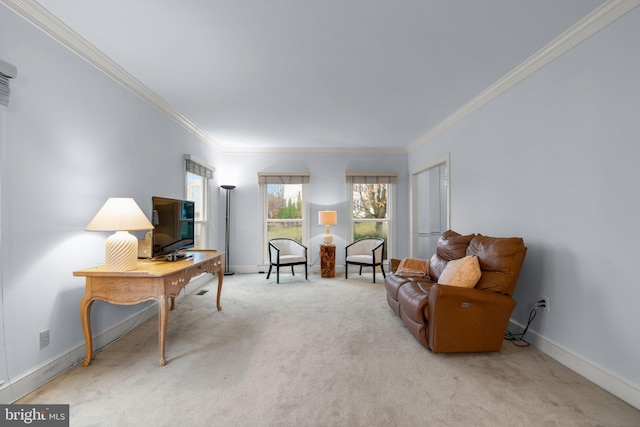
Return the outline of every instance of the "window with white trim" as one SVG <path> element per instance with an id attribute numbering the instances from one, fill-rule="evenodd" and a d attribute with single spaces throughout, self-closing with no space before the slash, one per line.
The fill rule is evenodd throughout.
<path id="1" fill-rule="evenodd" d="M 347 192 L 347 220 L 349 243 L 364 237 L 373 237 L 385 239 L 385 248 L 384 259 L 388 259 L 394 251 L 394 234 L 395 229 L 394 218 L 395 197 L 394 191 L 397 180 L 397 174 L 393 173 L 367 172 L 348 172 L 346 176 Z"/>
<path id="2" fill-rule="evenodd" d="M 262 257 L 264 263 L 268 263 L 268 253 L 266 249 L 269 240 L 278 237 L 285 237 L 294 239 L 308 247 L 309 224 L 308 219 L 308 189 L 311 175 L 307 172 L 292 173 L 268 172 L 258 172 L 258 179 L 261 203 Z"/>
<path id="3" fill-rule="evenodd" d="M 209 180 L 213 178 L 214 174 L 214 168 L 195 158 L 189 155 L 185 155 L 185 180 L 186 184 L 185 199 L 195 202 L 194 217 L 194 228 L 195 248 L 209 248 L 208 236 L 209 214 L 208 202 L 209 200 Z"/>

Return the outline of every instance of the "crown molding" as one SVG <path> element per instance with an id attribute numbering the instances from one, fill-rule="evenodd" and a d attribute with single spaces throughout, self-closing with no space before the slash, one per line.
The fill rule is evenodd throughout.
<path id="1" fill-rule="evenodd" d="M 32 0 L 0 0 L 4 4 L 35 26 L 108 75 L 116 81 L 164 113 L 197 137 L 206 142 L 222 153 L 361 153 L 394 154 L 411 153 L 462 119 L 515 85 L 640 4 L 640 0 L 609 0 L 511 71 L 405 149 L 364 147 L 360 148 L 293 148 L 280 147 L 272 148 L 223 146 L 163 99 L 40 5 Z"/>
<path id="2" fill-rule="evenodd" d="M 622 16 L 640 4 L 640 0 L 609 0 L 541 49 L 492 85 L 486 89 L 458 110 L 421 137 L 406 149 L 409 154 L 419 148 L 432 139 L 470 114 L 534 73 L 586 39 Z"/>
<path id="3" fill-rule="evenodd" d="M 174 108 L 115 62 L 78 34 L 43 7 L 33 0 L 0 0 L 4 4 L 32 24 L 105 73 L 119 83 L 170 117 L 200 139 L 211 144 L 217 149 L 222 150 L 221 146 L 185 116 Z"/>
<path id="4" fill-rule="evenodd" d="M 326 148 L 320 147 L 258 147 L 254 146 L 234 147 L 227 146 L 220 151 L 227 153 L 233 153 L 237 154 L 248 153 L 257 154 L 255 153 L 274 154 L 391 154 L 407 154 L 406 148 L 396 148 L 358 147 L 344 148 L 330 147 Z"/>
<path id="5" fill-rule="evenodd" d="M 94 66 L 174 120 L 201 140 L 211 144 L 214 148 L 223 153 L 352 153 L 406 154 L 406 149 L 364 147 L 360 148 L 329 148 L 317 147 L 313 148 L 279 147 L 268 148 L 258 147 L 240 147 L 224 146 L 215 140 L 208 134 L 137 79 L 43 7 L 33 0 L 0 0 L 4 4 L 32 24 L 59 42 Z"/>

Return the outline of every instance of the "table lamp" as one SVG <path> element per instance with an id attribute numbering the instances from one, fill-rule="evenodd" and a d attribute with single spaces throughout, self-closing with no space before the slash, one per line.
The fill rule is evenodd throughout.
<path id="1" fill-rule="evenodd" d="M 126 271 L 135 270 L 137 266 L 138 244 L 138 239 L 127 231 L 150 230 L 154 228 L 143 212 L 132 198 L 109 198 L 99 211 L 87 226 L 86 231 L 116 231 L 113 235 L 108 237 L 105 243 L 105 268 L 110 271 Z"/>
<path id="2" fill-rule="evenodd" d="M 337 211 L 318 211 L 318 220 L 320 225 L 326 225 L 326 232 L 324 236 L 324 244 L 331 244 L 333 237 L 330 232 L 330 225 L 334 225 L 337 224 Z"/>

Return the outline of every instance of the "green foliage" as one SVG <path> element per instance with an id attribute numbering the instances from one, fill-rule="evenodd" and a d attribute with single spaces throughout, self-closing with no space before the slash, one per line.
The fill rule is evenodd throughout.
<path id="1" fill-rule="evenodd" d="M 354 241 L 363 238 L 378 238 L 383 239 L 385 243 L 383 255 L 383 259 L 387 259 L 387 242 L 386 225 L 379 222 L 355 222 L 354 225 L 354 233 L 353 235 Z"/>
<path id="2" fill-rule="evenodd" d="M 268 218 L 273 219 L 297 219 L 302 218 L 302 200 L 301 185 L 295 184 L 269 184 L 267 195 Z"/>
<path id="3" fill-rule="evenodd" d="M 302 204 L 301 195 L 302 194 L 298 193 L 295 203 L 292 198 L 286 199 L 286 206 L 279 209 L 277 217 L 279 219 L 285 219 L 302 218 Z"/>
<path id="4" fill-rule="evenodd" d="M 267 237 L 269 240 L 275 238 L 291 238 L 301 242 L 302 240 L 302 226 L 298 224 L 277 224 L 277 227 L 270 227 L 267 233 Z"/>

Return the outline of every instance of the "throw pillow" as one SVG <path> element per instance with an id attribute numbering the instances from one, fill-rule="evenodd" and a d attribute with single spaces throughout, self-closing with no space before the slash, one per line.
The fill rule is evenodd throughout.
<path id="1" fill-rule="evenodd" d="M 466 257 L 451 261 L 446 266 L 439 278 L 438 283 L 453 286 L 469 288 L 474 288 L 481 276 L 481 272 L 479 262 L 477 256 L 466 256 Z"/>
<path id="2" fill-rule="evenodd" d="M 403 258 L 395 272 L 396 275 L 404 277 L 419 277 L 428 276 L 429 266 L 429 261 L 420 259 L 408 258 Z"/>

